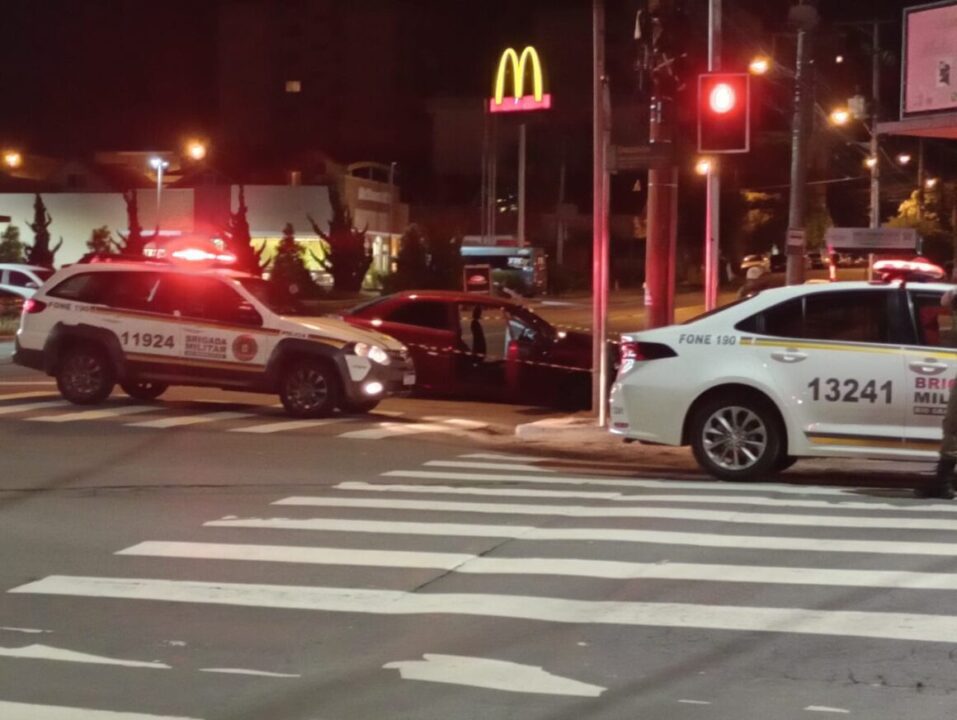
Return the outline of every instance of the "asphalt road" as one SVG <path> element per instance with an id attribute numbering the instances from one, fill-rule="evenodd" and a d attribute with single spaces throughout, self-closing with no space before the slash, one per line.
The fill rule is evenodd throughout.
<path id="1" fill-rule="evenodd" d="M 0 364 L 0 717 L 4 720 L 256 720 L 645 719 L 804 718 L 826 715 L 881 719 L 937 720 L 953 715 L 956 680 L 957 504 L 910 500 L 904 492 L 776 484 L 742 486 L 673 480 L 495 451 L 481 444 L 490 423 L 468 406 L 391 405 L 390 414 L 290 427 L 270 398 L 175 391 L 171 400 L 144 406 L 118 396 L 89 415 L 58 403 L 44 377 Z M 535 410 L 515 407 L 501 412 L 518 416 Z"/>

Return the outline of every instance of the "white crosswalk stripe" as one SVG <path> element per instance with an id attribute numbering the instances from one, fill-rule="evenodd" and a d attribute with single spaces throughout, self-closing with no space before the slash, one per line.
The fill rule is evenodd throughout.
<path id="1" fill-rule="evenodd" d="M 270 434 L 282 432 L 306 429 L 349 421 L 339 418 L 326 418 L 324 419 L 300 420 L 289 420 L 279 421 L 231 429 L 231 432 L 249 433 L 258 434 Z"/>
<path id="2" fill-rule="evenodd" d="M 384 422 L 373 428 L 346 432 L 338 436 L 344 438 L 360 440 L 372 440 L 432 432 L 437 433 L 450 433 L 461 432 L 461 429 L 449 425 L 438 423 L 400 423 Z"/>
<path id="3" fill-rule="evenodd" d="M 162 418 L 154 420 L 126 424 L 130 427 L 135 427 L 161 429 L 221 421 L 226 421 L 252 417 L 251 413 L 224 411 L 220 411 L 203 414 L 186 415 Z"/>
<path id="4" fill-rule="evenodd" d="M 768 483 L 749 485 L 601 476 L 584 468 L 569 475 L 531 457 L 489 453 L 471 453 L 427 462 L 422 468 L 389 470 L 372 481 L 345 480 L 307 494 L 251 501 L 292 517 L 227 516 L 203 521 L 196 538 L 155 537 L 114 551 L 114 561 L 130 571 L 118 572 L 105 565 L 100 576 L 66 572 L 26 582 L 6 592 L 48 603 L 110 602 L 110 609 L 152 602 L 304 613 L 466 617 L 486 623 L 512 621 L 620 628 L 623 633 L 646 627 L 845 638 L 947 645 L 957 643 L 957 617 L 945 603 L 928 612 L 926 594 L 957 592 L 957 567 L 953 563 L 957 505 L 868 496 L 844 489 Z M 160 675 L 183 668 L 141 652 L 104 654 L 51 646 L 0 647 L 0 662 L 82 662 L 94 669 L 121 666 L 125 672 Z M 0 720 L 190 720 L 180 717 L 0 701 Z M 433 415 L 428 423 L 380 423 L 345 434 L 356 439 L 376 439 L 420 432 L 423 425 L 458 433 L 462 428 Z M 165 416 L 129 425 L 157 429 L 226 420 L 248 421 L 251 413 L 225 411 Z M 191 664 L 196 673 L 260 675 L 262 682 L 290 682 L 300 668 L 248 669 Z M 274 420 L 230 429 L 260 435 L 354 420 L 327 418 L 316 420 Z M 877 605 L 855 605 L 863 589 L 873 589 Z M 747 526 L 738 534 L 700 525 L 704 523 Z M 490 519 L 488 523 L 451 522 L 464 514 Z M 609 594 L 609 583 L 622 583 Z"/>
<path id="5" fill-rule="evenodd" d="M 115 406 L 107 408 L 86 410 L 63 414 L 42 416 L 30 418 L 30 421 L 54 423 L 76 422 L 124 416 L 149 412 L 155 412 L 157 408 L 153 406 Z"/>
<path id="6" fill-rule="evenodd" d="M 30 412 L 70 406 L 69 402 L 62 400 L 47 401 L 0 406 L 0 415 Z"/>

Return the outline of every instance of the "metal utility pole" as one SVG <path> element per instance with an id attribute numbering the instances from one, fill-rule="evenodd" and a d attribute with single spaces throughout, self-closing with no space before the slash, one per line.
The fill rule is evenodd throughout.
<path id="1" fill-rule="evenodd" d="M 808 58 L 811 40 L 810 32 L 817 23 L 817 11 L 813 6 L 800 4 L 791 8 L 789 21 L 797 27 L 797 40 L 794 88 L 794 103 L 792 129 L 790 187 L 786 277 L 787 285 L 803 283 L 805 257 L 804 220 L 806 200 L 807 165 L 806 150 L 809 114 L 814 104 L 810 91 Z M 792 238 L 798 238 L 799 242 L 792 244 Z"/>
<path id="2" fill-rule="evenodd" d="M 608 241 L 609 179 L 607 158 L 610 132 L 610 113 L 608 89 L 605 74 L 605 13 L 603 0 L 593 0 L 593 242 L 593 277 L 592 400 L 592 407 L 597 416 L 598 427 L 607 426 L 607 408 L 606 391 L 608 375 L 608 358 L 606 348 L 606 330 L 608 291 Z"/>
<path id="3" fill-rule="evenodd" d="M 720 278 L 719 260 L 720 256 L 720 165 L 715 161 L 711 161 L 706 179 L 705 255 L 705 309 L 709 311 L 716 307 Z M 721 70 L 721 0 L 709 0 L 708 37 L 708 72 L 715 72 Z"/>
<path id="4" fill-rule="evenodd" d="M 917 217 L 919 221 L 923 219 L 924 214 L 925 194 L 926 173 L 925 166 L 925 153 L 924 138 L 920 136 L 918 147 L 918 163 L 917 180 L 918 184 L 917 195 L 918 204 L 917 205 Z"/>
<path id="5" fill-rule="evenodd" d="M 527 140 L 526 123 L 522 122 L 519 127 L 518 187 L 517 202 L 518 209 L 517 234 L 518 247 L 524 247 L 526 244 L 526 206 L 525 202 L 526 186 L 526 146 Z"/>
<path id="6" fill-rule="evenodd" d="M 870 193 L 870 228 L 876 228 L 880 227 L 880 167 L 878 125 L 878 119 L 880 96 L 880 43 L 879 24 L 874 22 L 872 28 L 872 81 L 870 155 L 874 162 L 871 172 Z M 872 257 L 869 267 L 874 263 Z"/>

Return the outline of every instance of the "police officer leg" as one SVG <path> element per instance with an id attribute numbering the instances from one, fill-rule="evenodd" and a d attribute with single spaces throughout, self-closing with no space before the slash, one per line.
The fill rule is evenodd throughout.
<path id="1" fill-rule="evenodd" d="M 933 480 L 914 493 L 919 497 L 931 497 L 947 499 L 951 499 L 955 497 L 953 478 L 954 469 L 957 465 L 957 387 L 951 391 L 942 425 L 942 443 L 939 460 Z"/>

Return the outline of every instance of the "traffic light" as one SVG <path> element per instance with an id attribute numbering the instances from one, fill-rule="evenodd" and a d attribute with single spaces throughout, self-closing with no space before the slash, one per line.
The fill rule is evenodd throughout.
<path id="1" fill-rule="evenodd" d="M 749 151 L 750 127 L 750 76 L 746 73 L 713 73 L 699 75 L 698 90 L 698 152 L 711 154 L 718 153 L 743 153 Z"/>

